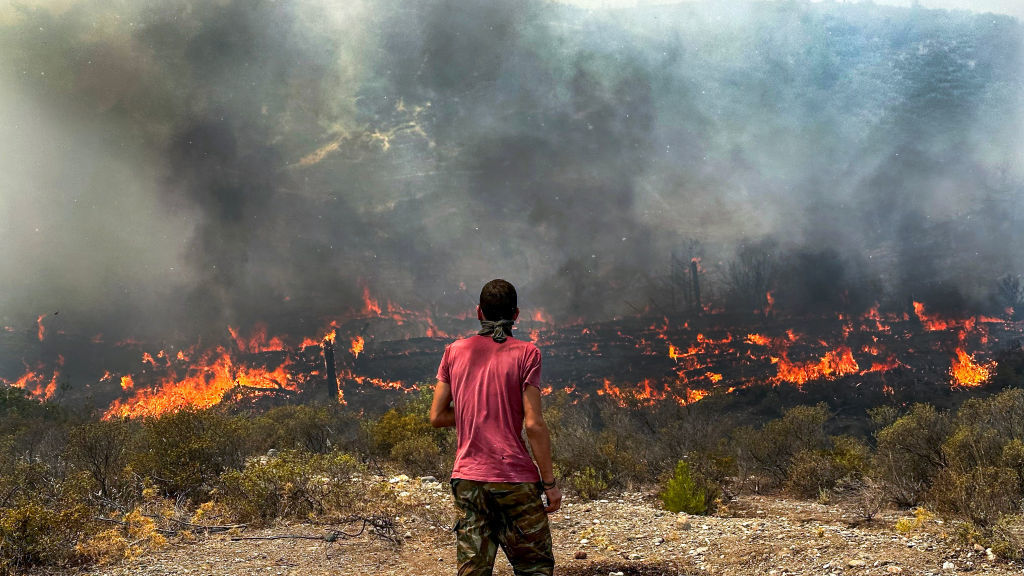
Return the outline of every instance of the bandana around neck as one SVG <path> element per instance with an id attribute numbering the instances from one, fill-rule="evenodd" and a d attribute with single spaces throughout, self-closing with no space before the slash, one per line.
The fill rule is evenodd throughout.
<path id="1" fill-rule="evenodd" d="M 511 334 L 514 320 L 501 320 L 495 321 L 485 320 L 481 320 L 481 329 L 477 335 L 490 336 L 496 342 L 500 343 L 505 341 Z"/>

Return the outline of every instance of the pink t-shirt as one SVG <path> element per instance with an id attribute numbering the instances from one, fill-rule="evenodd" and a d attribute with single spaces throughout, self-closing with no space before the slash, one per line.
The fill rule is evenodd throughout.
<path id="1" fill-rule="evenodd" d="M 522 435 L 524 417 L 523 394 L 526 386 L 540 387 L 541 354 L 534 344 L 510 337 L 504 343 L 497 343 L 489 336 L 474 335 L 457 341 L 446 347 L 437 375 L 438 380 L 449 384 L 453 395 L 457 440 L 457 449 L 452 478 L 487 482 L 534 482 L 539 480 L 539 473 L 528 453 Z"/>

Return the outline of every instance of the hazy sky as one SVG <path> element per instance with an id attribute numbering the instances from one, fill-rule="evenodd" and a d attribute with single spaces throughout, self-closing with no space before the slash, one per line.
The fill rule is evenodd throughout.
<path id="1" fill-rule="evenodd" d="M 958 9 L 969 10 L 975 12 L 991 12 L 1007 14 L 1020 18 L 1024 18 L 1024 1 L 1020 0 L 919 0 L 919 4 L 927 8 Z M 632 6 L 640 4 L 665 4 L 681 2 L 693 2 L 697 1 L 712 2 L 717 0 L 661 0 L 561 0 L 566 3 L 594 8 Z M 914 0 L 875 0 L 875 4 L 881 4 L 901 6 L 910 6 Z"/>

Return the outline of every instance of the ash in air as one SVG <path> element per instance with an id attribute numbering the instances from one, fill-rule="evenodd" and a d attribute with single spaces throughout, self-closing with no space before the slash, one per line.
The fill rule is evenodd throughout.
<path id="1" fill-rule="evenodd" d="M 1024 272 L 1022 226 L 1022 24 L 1007 16 L 855 4 L 717 2 L 593 12 L 538 0 L 356 0 L 343 2 L 85 0 L 53 6 L 3 8 L 0 16 L 0 321 L 7 326 L 35 326 L 38 315 L 56 312 L 67 331 L 141 336 L 222 334 L 226 324 L 269 323 L 274 332 L 314 330 L 324 317 L 361 307 L 364 290 L 411 308 L 455 314 L 472 307 L 481 282 L 503 276 L 520 286 L 524 307 L 543 308 L 557 318 L 601 319 L 663 303 L 673 260 L 702 257 L 706 299 L 737 299 L 773 286 L 780 306 L 805 310 L 927 300 L 937 306 L 1003 309 L 1022 294 L 997 279 Z M 766 262 L 767 282 L 748 276 Z"/>

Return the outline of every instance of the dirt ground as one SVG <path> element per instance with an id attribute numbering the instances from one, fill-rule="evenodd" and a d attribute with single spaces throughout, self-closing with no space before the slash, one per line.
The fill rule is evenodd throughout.
<path id="1" fill-rule="evenodd" d="M 934 575 L 967 572 L 986 574 L 1021 574 L 1023 565 L 992 558 L 982 549 L 969 547 L 952 538 L 953 528 L 932 517 L 905 533 L 894 529 L 898 519 L 913 516 L 908 512 L 886 512 L 867 523 L 841 506 L 757 496 L 741 497 L 713 516 L 676 515 L 662 510 L 652 492 L 637 492 L 597 501 L 566 500 L 561 511 L 551 516 L 558 574 L 566 576 L 745 575 L 913 574 Z M 165 548 L 122 563 L 77 572 L 99 576 L 214 575 L 320 576 L 356 575 L 435 576 L 455 574 L 455 549 L 451 526 L 456 518 L 446 483 L 411 481 L 398 483 L 408 507 L 406 515 L 395 518 L 401 544 L 395 544 L 368 533 L 331 542 L 291 539 L 234 541 L 226 534 L 209 536 L 194 543 L 172 542 Z M 242 536 L 321 535 L 331 526 L 283 523 L 271 529 L 245 531 Z M 495 575 L 512 576 L 512 570 L 500 552 Z"/>

